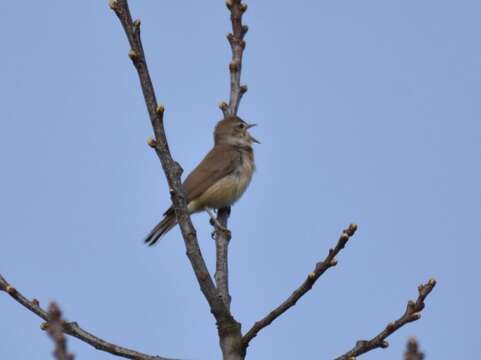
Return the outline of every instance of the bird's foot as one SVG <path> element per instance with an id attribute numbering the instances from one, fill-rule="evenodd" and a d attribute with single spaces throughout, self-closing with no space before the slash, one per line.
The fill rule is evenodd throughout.
<path id="1" fill-rule="evenodd" d="M 206 208 L 206 212 L 209 214 L 210 218 L 210 223 L 215 229 L 216 230 L 211 233 L 211 238 L 215 239 L 216 235 L 218 232 L 222 232 L 225 236 L 226 237 L 230 239 L 231 235 L 231 231 L 220 223 L 213 212 L 210 209 Z"/>

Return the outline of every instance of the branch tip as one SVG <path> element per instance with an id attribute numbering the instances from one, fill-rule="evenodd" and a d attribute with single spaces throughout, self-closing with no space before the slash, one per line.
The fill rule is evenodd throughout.
<path id="1" fill-rule="evenodd" d="M 423 360 L 424 358 L 424 353 L 420 351 L 419 346 L 419 345 L 416 338 L 414 337 L 410 337 L 412 338 L 409 338 L 407 343 L 406 346 L 406 350 L 404 354 L 404 360 Z"/>
<path id="2" fill-rule="evenodd" d="M 129 49 L 128 55 L 131 60 L 135 62 L 139 60 L 140 58 L 139 54 L 135 51 L 132 48 L 130 51 Z"/>
<path id="3" fill-rule="evenodd" d="M 316 281 L 329 269 L 337 264 L 337 260 L 335 258 L 344 247 L 351 233 L 353 235 L 356 229 L 355 225 L 351 224 L 347 229 L 343 231 L 335 247 L 329 249 L 328 255 L 321 261 L 317 263 L 313 271 L 309 273 L 303 283 L 297 288 L 293 292 L 288 298 L 263 318 L 255 323 L 249 331 L 243 336 L 242 341 L 244 348 L 248 347 L 251 340 L 258 335 L 260 331 L 271 324 L 276 319 L 296 304 L 298 300 L 310 290 L 311 290 Z M 349 358 L 345 358 L 342 360 L 346 360 Z"/>
<path id="4" fill-rule="evenodd" d="M 241 13 L 243 13 L 247 10 L 248 6 L 246 3 L 241 3 L 240 5 L 240 9 Z"/>
<path id="5" fill-rule="evenodd" d="M 154 149 L 156 148 L 157 144 L 156 140 L 152 137 L 149 137 L 147 140 L 147 142 L 148 146 Z"/>
<path id="6" fill-rule="evenodd" d="M 377 348 L 385 348 L 389 346 L 389 344 L 386 340 L 387 337 L 391 335 L 405 325 L 409 323 L 420 319 L 421 313 L 425 306 L 424 301 L 432 290 L 436 282 L 431 279 L 423 285 L 419 285 L 419 295 L 416 301 L 410 300 L 408 301 L 405 312 L 401 317 L 387 325 L 383 331 L 368 341 L 358 341 L 354 347 L 343 355 L 336 358 L 336 360 L 347 360 L 351 357 L 361 355 Z"/>
<path id="7" fill-rule="evenodd" d="M 226 0 L 225 3 L 226 7 L 230 10 L 232 10 L 233 4 L 232 5 L 232 0 Z"/>
<path id="8" fill-rule="evenodd" d="M 113 10 L 117 10 L 118 6 L 117 0 L 110 0 L 108 1 L 109 7 Z"/>
<path id="9" fill-rule="evenodd" d="M 67 347 L 66 339 L 64 334 L 65 328 L 65 322 L 62 318 L 62 313 L 59 307 L 55 302 L 51 302 L 48 307 L 48 317 L 49 317 L 47 330 L 48 334 L 55 344 L 55 348 L 53 353 L 54 357 L 58 360 L 73 360 L 74 356 L 68 352 Z"/>
<path id="10" fill-rule="evenodd" d="M 353 236 L 357 230 L 358 229 L 358 225 L 353 223 L 351 223 L 348 228 L 346 232 L 347 232 L 349 236 Z"/>
<path id="11" fill-rule="evenodd" d="M 228 108 L 228 104 L 224 101 L 220 101 L 218 105 L 219 107 L 222 111 L 226 111 Z"/>
<path id="12" fill-rule="evenodd" d="M 248 86 L 246 85 L 242 85 L 240 88 L 240 92 L 242 95 L 246 93 L 248 90 Z"/>
<path id="13" fill-rule="evenodd" d="M 133 23 L 134 29 L 138 30 L 139 29 L 141 24 L 141 20 L 139 19 L 137 19 L 133 21 Z"/>

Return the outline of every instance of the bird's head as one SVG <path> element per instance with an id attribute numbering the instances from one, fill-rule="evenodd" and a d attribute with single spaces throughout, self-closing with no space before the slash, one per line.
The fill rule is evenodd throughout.
<path id="1" fill-rule="evenodd" d="M 218 122 L 215 128 L 214 133 L 214 141 L 216 145 L 225 144 L 229 145 L 242 146 L 246 146 L 250 147 L 254 143 L 261 143 L 251 135 L 248 130 L 257 124 L 249 124 L 240 118 L 236 116 L 230 116 Z"/>

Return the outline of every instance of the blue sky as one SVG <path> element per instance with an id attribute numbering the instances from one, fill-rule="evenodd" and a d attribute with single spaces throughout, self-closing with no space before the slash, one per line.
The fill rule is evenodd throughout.
<path id="1" fill-rule="evenodd" d="M 312 291 L 278 321 L 258 335 L 249 348 L 248 359 L 330 359 L 352 347 L 357 339 L 373 337 L 389 322 L 402 314 L 407 300 L 417 297 L 417 285 L 434 276 L 438 281 L 419 322 L 408 325 L 389 339 L 390 349 L 372 351 L 365 359 L 400 359 L 408 336 L 416 335 L 429 359 L 478 359 L 481 328 L 479 273 L 481 194 L 481 62 L 479 1 L 425 1 L 250 1 L 244 21 L 249 25 L 243 79 L 250 89 L 240 105 L 240 116 L 259 125 L 253 132 L 262 144 L 256 147 L 257 172 L 247 193 L 234 207 L 230 222 L 233 238 L 230 249 L 232 309 L 246 330 L 293 291 L 335 242 L 341 230 L 351 222 L 359 223 L 359 231 L 338 258 L 339 264 L 323 276 Z M 5 1 L 0 3 L 0 27 L 3 51 L 0 60 L 0 164 L 1 273 L 28 297 L 37 297 L 44 306 L 53 298 L 61 305 L 66 317 L 105 339 L 149 353 L 188 359 L 215 359 L 220 357 L 214 321 L 201 294 L 185 254 L 179 230 L 174 230 L 155 248 L 146 248 L 141 241 L 169 204 L 169 196 L 157 157 L 144 143 L 152 133 L 135 71 L 127 56 L 128 46 L 120 25 L 105 1 Z M 142 19 L 144 45 L 159 100 L 167 107 L 165 124 L 173 155 L 189 172 L 212 146 L 212 128 L 221 116 L 216 103 L 227 99 L 229 48 L 224 36 L 231 26 L 223 1 L 131 1 L 131 12 Z M 51 341 L 39 329 L 40 320 L 4 295 L 0 297 L 0 359 L 48 359 L 52 350 Z M 206 213 L 193 216 L 204 254 L 211 270 L 214 264 L 214 248 Z M 113 358 L 71 338 L 68 345 L 79 359 L 101 360 Z"/>

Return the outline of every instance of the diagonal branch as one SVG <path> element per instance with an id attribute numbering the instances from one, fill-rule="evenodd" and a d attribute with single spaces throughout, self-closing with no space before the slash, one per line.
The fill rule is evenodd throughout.
<path id="1" fill-rule="evenodd" d="M 180 165 L 174 161 L 170 153 L 163 125 L 164 108 L 157 103 L 155 92 L 148 69 L 140 35 L 140 20 L 133 21 L 130 12 L 127 0 L 110 0 L 109 4 L 119 19 L 124 30 L 131 48 L 129 52 L 129 56 L 138 73 L 143 93 L 155 136 L 155 140 L 151 140 L 149 144 L 154 148 L 159 158 L 169 186 L 172 202 L 185 244 L 188 256 L 203 294 L 208 302 L 212 312 L 218 322 L 234 320 L 224 303 L 218 296 L 218 292 L 210 275 L 202 255 L 194 228 L 187 210 L 185 197 L 183 193 L 180 177 L 182 172 Z"/>
<path id="2" fill-rule="evenodd" d="M 244 347 L 248 347 L 251 340 L 264 328 L 271 324 L 274 320 L 280 316 L 290 308 L 295 305 L 297 301 L 309 291 L 322 274 L 330 268 L 335 266 L 338 262 L 335 258 L 339 252 L 343 249 L 349 240 L 355 233 L 357 229 L 357 224 L 350 224 L 348 228 L 343 231 L 334 249 L 330 249 L 328 254 L 324 260 L 316 264 L 314 271 L 308 274 L 307 278 L 305 280 L 285 301 L 263 318 L 255 323 L 249 331 L 243 336 L 242 341 Z"/>
<path id="3" fill-rule="evenodd" d="M 247 9 L 247 5 L 238 0 L 227 0 L 226 5 L 230 12 L 232 27 L 232 33 L 227 34 L 227 38 L 232 50 L 232 58 L 229 65 L 230 77 L 230 95 L 229 104 L 222 102 L 220 107 L 225 117 L 237 114 L 241 98 L 247 90 L 247 86 L 240 84 L 243 52 L 246 45 L 244 37 L 248 30 L 247 26 L 242 24 L 242 16 Z M 216 242 L 216 264 L 215 281 L 221 297 L 226 306 L 230 309 L 231 297 L 229 293 L 228 270 L 228 248 L 231 235 L 229 232 L 223 231 L 216 229 L 214 238 Z M 217 219 L 224 228 L 227 228 L 227 224 L 230 213 L 230 207 L 219 209 Z"/>
<path id="4" fill-rule="evenodd" d="M 63 331 L 67 334 L 77 338 L 82 341 L 94 347 L 99 350 L 113 354 L 123 358 L 139 360 L 169 360 L 168 358 L 149 355 L 126 348 L 108 342 L 90 333 L 83 329 L 75 322 L 63 322 Z M 48 323 L 51 319 L 48 312 L 40 307 L 38 300 L 34 299 L 30 301 L 15 288 L 11 285 L 0 275 L 0 291 L 4 291 L 10 295 L 15 300 L 29 310 L 44 320 Z M 44 329 L 48 328 L 48 325 L 43 327 Z"/>
<path id="5" fill-rule="evenodd" d="M 377 348 L 386 348 L 390 345 L 384 340 L 400 328 L 409 323 L 420 319 L 421 313 L 425 306 L 424 301 L 436 285 L 436 280 L 431 279 L 425 284 L 421 284 L 418 288 L 418 297 L 416 301 L 409 300 L 405 312 L 400 318 L 388 324 L 385 329 L 372 339 L 368 340 L 363 340 L 357 341 L 356 345 L 349 351 L 334 360 L 350 360 L 360 355 Z"/>

